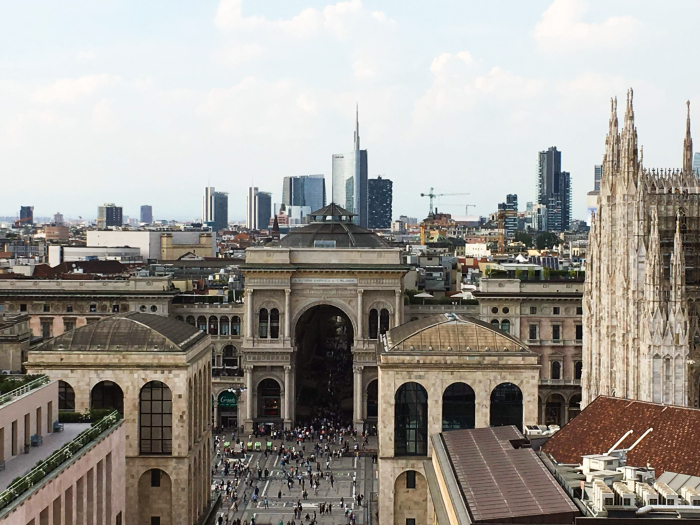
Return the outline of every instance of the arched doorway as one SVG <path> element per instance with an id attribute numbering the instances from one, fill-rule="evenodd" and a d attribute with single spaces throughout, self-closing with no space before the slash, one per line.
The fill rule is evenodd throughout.
<path id="1" fill-rule="evenodd" d="M 234 392 L 230 390 L 224 390 L 219 395 L 217 399 L 219 417 L 219 421 L 215 425 L 225 430 L 233 430 L 237 429 L 238 423 L 238 398 Z"/>
<path id="2" fill-rule="evenodd" d="M 580 404 L 582 399 L 581 394 L 574 394 L 569 401 L 568 421 L 570 421 L 575 417 L 581 412 Z"/>
<path id="3" fill-rule="evenodd" d="M 378 416 L 378 380 L 376 379 L 370 382 L 367 387 L 367 419 L 376 419 Z"/>
<path id="4" fill-rule="evenodd" d="M 400 474 L 395 481 L 394 492 L 394 523 L 413 523 L 417 525 L 423 525 L 427 523 L 427 499 L 424 497 L 428 490 L 426 478 L 419 472 L 413 470 L 409 470 Z"/>
<path id="5" fill-rule="evenodd" d="M 442 402 L 442 432 L 457 429 L 471 429 L 475 428 L 475 392 L 470 386 L 464 383 L 458 382 L 450 385 L 444 392 Z"/>
<path id="6" fill-rule="evenodd" d="M 297 423 L 309 423 L 319 418 L 329 418 L 346 425 L 353 422 L 353 357 L 351 352 L 354 335 L 352 322 L 340 308 L 328 305 L 320 305 L 311 308 L 302 315 L 296 325 L 295 336 L 297 359 L 295 370 L 296 396 L 297 403 L 295 412 Z"/>
<path id="7" fill-rule="evenodd" d="M 90 406 L 91 410 L 105 410 L 107 409 L 116 410 L 123 414 L 123 391 L 119 385 L 111 381 L 102 381 L 93 387 L 90 398 Z"/>
<path id="8" fill-rule="evenodd" d="M 268 378 L 260 382 L 257 389 L 258 405 L 258 418 L 264 420 L 277 420 L 282 417 L 281 406 L 281 388 L 279 383 L 274 379 Z"/>
<path id="9" fill-rule="evenodd" d="M 545 407 L 545 425 L 552 425 L 563 426 L 566 422 L 564 419 L 564 415 L 566 411 L 566 402 L 563 396 L 557 393 L 552 393 L 547 399 Z"/>
<path id="10" fill-rule="evenodd" d="M 490 427 L 514 425 L 522 432 L 523 412 L 523 398 L 522 393 L 519 387 L 511 383 L 503 383 L 494 388 L 491 394 L 490 403 Z"/>
<path id="11" fill-rule="evenodd" d="M 139 525 L 151 525 L 156 522 L 162 525 L 170 525 L 172 522 L 172 484 L 170 476 L 165 472 L 159 469 L 150 469 L 143 473 L 140 478 L 138 484 L 138 501 Z"/>

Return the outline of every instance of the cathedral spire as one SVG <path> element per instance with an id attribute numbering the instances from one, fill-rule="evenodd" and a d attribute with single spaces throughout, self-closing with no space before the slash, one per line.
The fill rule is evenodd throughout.
<path id="1" fill-rule="evenodd" d="M 638 164 L 638 156 L 637 133 L 634 123 L 633 94 L 633 90 L 630 88 L 627 93 L 627 100 L 624 121 L 624 126 L 621 135 L 621 152 L 620 167 L 624 181 L 626 186 L 629 187 L 630 183 L 636 183 L 636 179 Z"/>
<path id="2" fill-rule="evenodd" d="M 690 101 L 687 101 L 687 112 L 686 131 L 686 135 L 684 140 L 683 151 L 683 171 L 687 174 L 692 173 L 693 147 L 691 135 L 690 120 Z"/>
<path id="3" fill-rule="evenodd" d="M 619 152 L 620 136 L 618 130 L 617 105 L 617 97 L 611 98 L 611 109 L 609 121 L 609 129 L 606 137 L 605 152 L 603 159 L 603 172 L 601 180 L 601 195 L 610 195 L 613 191 L 615 183 L 615 175 L 617 171 L 619 163 Z"/>
<path id="4" fill-rule="evenodd" d="M 677 215 L 676 228 L 673 251 L 671 256 L 670 265 L 670 271 L 671 291 L 673 300 L 677 302 L 682 302 L 685 297 L 685 261 L 681 229 L 681 224 L 682 216 L 680 212 Z"/>
<path id="5" fill-rule="evenodd" d="M 645 270 L 645 296 L 650 304 L 661 300 L 661 293 L 662 289 L 661 274 L 662 269 L 661 265 L 660 240 L 658 225 L 658 212 L 656 207 L 651 207 L 651 227 L 648 242 Z"/>

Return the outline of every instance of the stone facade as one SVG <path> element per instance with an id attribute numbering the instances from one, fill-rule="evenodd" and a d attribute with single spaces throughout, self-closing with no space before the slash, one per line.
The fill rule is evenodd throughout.
<path id="1" fill-rule="evenodd" d="M 583 336 L 582 313 L 583 280 L 574 279 L 558 280 L 533 280 L 483 278 L 480 283 L 480 289 L 473 294 L 479 301 L 479 318 L 514 335 L 527 343 L 530 350 L 540 355 L 540 370 L 538 404 L 538 423 L 562 426 L 580 412 Z"/>
<path id="2" fill-rule="evenodd" d="M 536 424 L 539 370 L 538 357 L 521 341 L 474 319 L 453 314 L 437 314 L 391 330 L 382 341 L 382 348 L 379 354 L 379 453 L 378 482 L 380 523 L 404 525 L 406 518 L 416 518 L 416 525 L 431 525 L 435 513 L 428 495 L 424 462 L 432 456 L 432 444 L 427 437 L 443 431 L 443 397 L 449 386 L 462 382 L 472 388 L 474 395 L 474 427 L 478 428 L 496 424 L 491 415 L 491 398 L 495 389 L 504 384 L 514 384 L 522 394 L 521 419 L 511 423 L 521 425 Z M 424 389 L 427 397 L 426 453 L 422 455 L 396 455 L 396 398 L 400 388 L 410 383 L 416 383 Z M 406 488 L 405 475 L 407 471 L 416 471 L 416 489 Z M 438 335 L 426 333 L 439 325 L 443 331 Z M 404 341 L 402 348 L 395 347 L 400 339 Z M 465 336 L 470 329 L 474 335 L 470 338 Z M 423 342 L 421 348 L 414 340 Z M 465 332 L 455 333 L 462 328 Z"/>
<path id="3" fill-rule="evenodd" d="M 0 301 L 6 312 L 29 315 L 32 334 L 37 337 L 56 337 L 68 331 L 117 313 L 123 313 L 136 311 L 168 315 L 170 302 L 177 293 L 171 288 L 169 279 L 158 277 L 141 278 L 133 277 L 127 280 L 55 280 L 33 279 L 0 279 Z"/>
<path id="4" fill-rule="evenodd" d="M 583 320 L 584 325 L 582 407 L 599 395 L 604 395 L 686 406 L 700 406 L 700 338 L 697 288 L 700 283 L 700 183 L 692 168 L 693 149 L 688 115 L 681 170 L 651 170 L 644 167 L 634 123 L 633 97 L 630 89 L 627 98 L 623 129 L 618 133 L 617 100 L 612 101 L 597 211 L 593 218 L 589 236 Z"/>
<path id="5" fill-rule="evenodd" d="M 7 371 L 15 373 L 21 372 L 22 368 L 22 364 L 25 360 L 31 343 L 30 316 L 23 314 L 0 315 L 0 371 Z"/>
<path id="6" fill-rule="evenodd" d="M 254 423 L 266 422 L 258 412 L 258 385 L 265 379 L 273 379 L 280 385 L 283 411 L 280 418 L 275 418 L 270 421 L 290 428 L 295 419 L 294 393 L 296 389 L 297 332 L 303 315 L 315 306 L 329 306 L 337 308 L 340 315 L 344 315 L 352 325 L 353 338 L 352 345 L 354 384 L 353 419 L 355 427 L 361 430 L 367 421 L 367 387 L 377 376 L 376 348 L 378 333 L 370 334 L 369 317 L 372 310 L 388 312 L 390 327 L 401 324 L 403 316 L 403 297 L 402 278 L 407 268 L 402 266 L 400 250 L 388 248 L 362 249 L 337 249 L 276 247 L 247 249 L 246 263 L 241 266 L 246 282 L 244 339 L 242 346 L 246 386 L 245 427 L 250 430 Z M 263 309 L 267 312 L 277 311 L 279 317 L 278 332 L 274 333 L 270 326 L 266 331 L 260 327 L 260 313 Z"/>
<path id="7" fill-rule="evenodd" d="M 150 348 L 145 351 L 122 352 L 113 344 L 99 346 L 97 340 L 87 348 L 77 350 L 71 347 L 68 338 L 64 350 L 61 338 L 30 352 L 26 366 L 29 373 L 43 373 L 55 380 L 63 381 L 72 387 L 75 395 L 75 411 L 80 412 L 88 409 L 94 402 L 95 389 L 106 381 L 116 384 L 123 394 L 123 408 L 126 436 L 126 496 L 131 505 L 126 509 L 125 523 L 150 524 L 150 516 L 160 516 L 162 525 L 193 525 L 209 507 L 211 476 L 210 464 L 211 452 L 211 381 L 210 338 L 203 336 L 185 350 L 175 346 L 168 348 Z M 171 430 L 172 434 L 172 452 L 160 454 L 141 452 L 140 440 L 143 430 L 139 422 L 143 401 L 140 397 L 144 387 L 154 381 L 162 383 L 169 389 L 172 400 Z M 181 501 L 181 511 L 172 513 L 170 502 Z M 163 499 L 163 486 L 171 486 L 169 502 Z"/>

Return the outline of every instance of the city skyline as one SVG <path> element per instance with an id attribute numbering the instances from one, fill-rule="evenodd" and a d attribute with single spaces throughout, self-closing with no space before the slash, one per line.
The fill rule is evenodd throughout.
<path id="1" fill-rule="evenodd" d="M 518 194 L 521 203 L 535 200 L 532 169 L 537 153 L 554 144 L 565 153 L 573 187 L 572 218 L 585 218 L 585 196 L 592 188 L 590 173 L 603 157 L 605 129 L 599 123 L 607 114 L 610 94 L 621 96 L 629 85 L 651 103 L 637 115 L 646 125 L 639 142 L 647 144 L 645 160 L 654 165 L 676 165 L 675 139 L 683 136 L 684 99 L 697 100 L 696 89 L 670 84 L 665 80 L 684 65 L 683 53 L 696 39 L 691 22 L 700 11 L 699 4 L 672 5 L 659 14 L 651 2 L 591 4 L 571 0 L 545 1 L 503 6 L 448 3 L 427 17 L 420 7 L 374 2 L 253 3 L 224 0 L 166 8 L 157 2 L 147 8 L 133 2 L 79 10 L 46 3 L 42 10 L 16 3 L 0 6 L 0 44 L 8 51 L 2 60 L 0 154 L 4 187 L 0 215 L 16 216 L 19 204 L 34 205 L 36 216 L 53 216 L 58 195 L 65 218 L 94 217 L 98 204 L 116 200 L 130 217 L 138 217 L 140 204 L 135 186 L 152 195 L 156 217 L 189 220 L 199 217 L 201 202 L 173 179 L 199 189 L 209 184 L 229 193 L 230 219 L 239 221 L 245 217 L 245 188 L 253 185 L 273 192 L 275 202 L 283 176 L 321 172 L 330 181 L 332 152 L 348 150 L 356 100 L 363 108 L 363 140 L 373 158 L 369 178 L 382 174 L 394 181 L 395 214 L 426 215 L 427 207 L 418 195 L 433 185 L 439 193 L 466 179 L 480 198 L 472 212 L 486 216 L 502 201 L 503 190 Z M 463 199 L 446 197 L 437 206 L 454 214 Z M 28 33 L 18 31 L 14 22 L 30 15 L 34 21 Z M 29 203 L 21 185 L 28 178 L 37 183 Z M 665 37 L 652 44 L 641 37 L 648 32 Z M 137 29 L 131 23 L 137 10 L 143 23 Z M 55 24 L 56 17 L 66 17 L 65 24 Z M 58 191 L 50 182 L 61 179 Z"/>

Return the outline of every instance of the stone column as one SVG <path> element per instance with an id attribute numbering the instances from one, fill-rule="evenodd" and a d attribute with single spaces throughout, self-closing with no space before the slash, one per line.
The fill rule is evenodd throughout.
<path id="1" fill-rule="evenodd" d="M 395 290 L 395 307 L 394 324 L 394 328 L 402 324 L 401 317 L 401 304 L 402 294 L 401 290 Z"/>
<path id="2" fill-rule="evenodd" d="M 358 289 L 357 292 L 358 303 L 357 316 L 357 330 L 356 339 L 360 340 L 364 338 L 363 329 L 364 320 L 363 307 L 363 289 Z"/>
<path id="3" fill-rule="evenodd" d="M 284 323 L 284 338 L 291 338 L 291 312 L 290 301 L 291 289 L 285 289 L 285 307 L 284 314 L 285 318 Z"/>
<path id="4" fill-rule="evenodd" d="M 214 402 L 214 427 L 220 427 L 219 412 L 218 402 Z"/>
<path id="5" fill-rule="evenodd" d="M 244 370 L 246 382 L 246 418 L 244 423 L 246 431 L 252 430 L 253 416 L 253 367 L 248 365 L 244 366 Z"/>
<path id="6" fill-rule="evenodd" d="M 254 327 L 253 318 L 253 289 L 249 287 L 246 291 L 245 299 L 246 307 L 246 332 L 245 336 L 251 338 L 253 337 L 253 325 Z"/>
<path id="7" fill-rule="evenodd" d="M 353 417 L 355 429 L 360 433 L 363 429 L 362 406 L 363 393 L 362 390 L 362 380 L 363 366 L 357 365 L 353 366 L 354 377 L 353 400 Z"/>
<path id="8" fill-rule="evenodd" d="M 284 365 L 284 387 L 285 391 L 284 398 L 283 416 L 284 420 L 284 429 L 291 429 L 291 404 L 293 397 L 291 379 L 291 365 Z"/>

